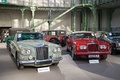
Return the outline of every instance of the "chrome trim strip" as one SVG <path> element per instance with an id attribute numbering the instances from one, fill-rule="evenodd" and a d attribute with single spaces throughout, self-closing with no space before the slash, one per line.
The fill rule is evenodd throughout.
<path id="1" fill-rule="evenodd" d="M 43 60 L 22 60 L 21 59 L 20 64 L 33 64 L 31 63 L 36 64 L 38 63 L 41 62 L 51 61 L 53 64 L 55 61 L 59 61 L 63 59 L 62 57 L 57 57 L 59 58 L 55 58 Z"/>

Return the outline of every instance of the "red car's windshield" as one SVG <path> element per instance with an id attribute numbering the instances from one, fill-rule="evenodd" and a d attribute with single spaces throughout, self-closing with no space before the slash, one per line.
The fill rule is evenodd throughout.
<path id="1" fill-rule="evenodd" d="M 74 38 L 94 38 L 95 37 L 94 34 L 90 33 L 75 33 L 74 36 Z"/>

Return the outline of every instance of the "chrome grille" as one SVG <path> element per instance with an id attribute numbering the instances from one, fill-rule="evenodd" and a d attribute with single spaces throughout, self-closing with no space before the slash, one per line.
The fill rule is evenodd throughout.
<path id="1" fill-rule="evenodd" d="M 36 58 L 37 60 L 41 60 L 48 59 L 48 46 L 47 45 L 43 45 L 45 46 L 36 47 Z"/>
<path id="2" fill-rule="evenodd" d="M 98 44 L 94 43 L 88 43 L 88 51 L 98 51 Z"/>

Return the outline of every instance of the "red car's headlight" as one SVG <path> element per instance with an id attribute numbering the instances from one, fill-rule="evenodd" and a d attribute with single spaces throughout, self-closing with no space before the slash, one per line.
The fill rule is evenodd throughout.
<path id="1" fill-rule="evenodd" d="M 100 49 L 106 49 L 108 47 L 105 45 L 100 45 Z"/>
<path id="2" fill-rule="evenodd" d="M 87 49 L 87 46 L 85 45 L 80 45 L 80 49 L 83 50 Z"/>

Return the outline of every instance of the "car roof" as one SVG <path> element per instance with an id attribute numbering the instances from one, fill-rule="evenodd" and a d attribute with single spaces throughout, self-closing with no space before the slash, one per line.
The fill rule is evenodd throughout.
<path id="1" fill-rule="evenodd" d="M 19 33 L 39 33 L 41 32 L 24 32 L 20 31 L 22 32 L 16 32 Z M 41 33 L 41 34 L 42 34 L 43 33 Z"/>
<path id="2" fill-rule="evenodd" d="M 96 33 L 102 33 L 107 31 L 96 31 Z"/>
<path id="3" fill-rule="evenodd" d="M 107 33 L 120 33 L 120 32 L 116 31 L 112 31 L 110 32 Z"/>
<path id="4" fill-rule="evenodd" d="M 76 32 L 72 32 L 72 34 L 79 33 L 95 33 L 92 31 L 74 31 Z"/>
<path id="5" fill-rule="evenodd" d="M 41 32 L 52 31 L 66 31 L 64 30 L 46 30 L 44 31 Z"/>

